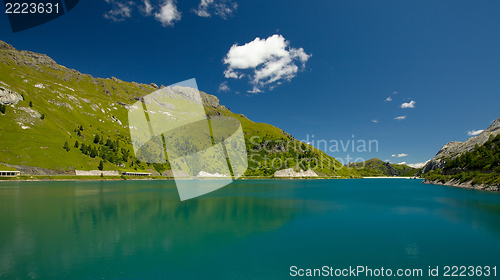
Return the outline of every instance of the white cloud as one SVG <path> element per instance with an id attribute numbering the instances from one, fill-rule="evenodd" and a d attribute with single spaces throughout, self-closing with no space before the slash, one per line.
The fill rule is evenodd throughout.
<path id="1" fill-rule="evenodd" d="M 214 3 L 214 0 L 202 0 L 197 9 L 193 9 L 193 13 L 194 11 L 198 16 L 203 17 L 208 17 L 212 16 L 207 11 L 210 6 Z"/>
<path id="2" fill-rule="evenodd" d="M 408 154 L 402 153 L 400 154 L 396 154 L 398 155 L 394 154 L 393 153 L 392 157 L 396 157 L 401 158 L 399 157 L 404 157 L 408 156 Z"/>
<path id="3" fill-rule="evenodd" d="M 230 91 L 230 89 L 228 85 L 227 86 L 227 81 L 223 81 L 225 82 L 221 83 L 218 89 L 218 92 L 225 92 Z"/>
<path id="4" fill-rule="evenodd" d="M 415 168 L 420 168 L 422 167 L 430 161 L 429 159 L 428 161 L 424 162 L 410 164 L 406 164 L 409 166 Z"/>
<path id="5" fill-rule="evenodd" d="M 404 160 L 403 162 L 397 163 L 399 165 L 405 165 L 406 163 Z"/>
<path id="6" fill-rule="evenodd" d="M 402 120 L 406 119 L 406 115 L 402 116 L 400 116 L 393 118 L 397 120 Z"/>
<path id="7" fill-rule="evenodd" d="M 150 16 L 152 14 L 153 8 L 153 7 L 149 1 L 150 0 L 143 0 L 144 6 L 143 6 L 139 8 L 141 12 L 144 16 Z"/>
<path id="8" fill-rule="evenodd" d="M 181 18 L 181 13 L 178 11 L 175 3 L 174 0 L 165 0 L 163 4 L 164 5 L 160 5 L 160 11 L 154 14 L 155 19 L 160 22 L 161 22 L 163 27 L 169 26 L 173 26 L 174 22 L 180 20 Z"/>
<path id="9" fill-rule="evenodd" d="M 106 2 L 113 5 L 113 7 L 110 11 L 106 12 L 103 16 L 107 19 L 109 19 L 115 22 L 119 22 L 131 17 L 132 10 L 132 6 L 134 6 L 134 2 L 130 1 L 123 1 L 106 0 Z"/>
<path id="10" fill-rule="evenodd" d="M 471 130 L 473 131 L 469 131 L 466 133 L 470 136 L 474 136 L 478 135 L 484 131 L 485 130 Z"/>
<path id="11" fill-rule="evenodd" d="M 142 15 L 147 17 L 154 15 L 154 18 L 161 23 L 163 27 L 169 26 L 173 26 L 175 21 L 179 21 L 181 18 L 181 13 L 177 9 L 175 0 L 165 0 L 158 6 L 154 7 L 150 0 L 142 0 L 143 5 L 137 5 L 137 9 L 139 10 Z M 112 9 L 103 15 L 106 18 L 116 22 L 124 21 L 126 18 L 130 18 L 132 14 L 134 6 L 136 5 L 133 1 L 105 0 L 108 3 L 113 5 Z M 154 9 L 159 9 L 159 12 L 153 13 Z"/>
<path id="12" fill-rule="evenodd" d="M 232 69 L 227 69 L 224 72 L 224 76 L 227 78 L 231 78 L 240 79 L 245 76 L 243 75 L 245 74 L 241 74 L 237 72 Z"/>
<path id="13" fill-rule="evenodd" d="M 230 0 L 201 0 L 200 4 L 198 5 L 197 9 L 193 9 L 194 13 L 201 17 L 211 17 L 211 12 L 219 16 L 224 19 L 227 19 L 228 16 L 232 16 L 238 7 L 237 3 Z"/>
<path id="14" fill-rule="evenodd" d="M 258 87 L 254 86 L 252 90 L 246 91 L 249 93 L 260 93 L 262 92 Z"/>
<path id="15" fill-rule="evenodd" d="M 303 69 L 307 60 L 312 56 L 305 53 L 302 48 L 295 48 L 289 47 L 289 43 L 283 36 L 275 34 L 265 39 L 257 38 L 247 44 L 239 46 L 236 44 L 232 46 L 224 59 L 224 64 L 228 64 L 228 67 L 224 74 L 226 78 L 240 78 L 244 76 L 234 69 L 251 69 L 254 75 L 249 75 L 251 84 L 254 84 L 254 91 L 272 83 L 278 83 L 283 80 L 290 80 L 295 77 L 300 68 L 296 64 L 298 61 Z"/>
<path id="16" fill-rule="evenodd" d="M 389 102 L 393 100 L 392 99 L 391 97 L 387 97 L 385 101 L 385 102 Z"/>
<path id="17" fill-rule="evenodd" d="M 416 102 L 412 100 L 413 101 L 411 101 L 408 103 L 402 103 L 400 107 L 403 108 L 414 108 L 416 103 Z"/>
<path id="18" fill-rule="evenodd" d="M 393 91 L 392 94 L 397 94 L 399 92 Z"/>
<path id="19" fill-rule="evenodd" d="M 371 120 L 372 122 L 376 123 L 380 122 L 376 119 Z"/>

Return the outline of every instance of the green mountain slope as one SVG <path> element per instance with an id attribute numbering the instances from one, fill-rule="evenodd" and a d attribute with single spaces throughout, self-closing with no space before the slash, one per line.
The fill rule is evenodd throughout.
<path id="1" fill-rule="evenodd" d="M 95 170 L 100 167 L 105 170 L 148 170 L 160 173 L 171 168 L 169 163 L 159 164 L 148 164 L 138 161 L 134 154 L 130 138 L 127 109 L 140 98 L 159 89 L 155 84 L 146 85 L 133 82 L 126 82 L 116 78 L 96 78 L 59 65 L 48 56 L 27 51 L 18 51 L 0 40 L 0 133 L 0 163 L 15 166 L 26 174 L 33 173 L 72 174 L 72 170 Z M 209 116 L 232 116 L 241 122 L 243 129 L 249 161 L 249 167 L 245 175 L 250 176 L 272 176 L 276 170 L 292 167 L 307 169 L 312 168 L 319 174 L 324 176 L 359 177 L 357 172 L 343 166 L 333 158 L 309 145 L 300 142 L 282 130 L 269 124 L 252 122 L 243 115 L 233 113 L 227 108 L 219 104 L 218 97 L 201 92 L 205 110 Z M 287 166 L 276 164 L 286 162 Z"/>
<path id="2" fill-rule="evenodd" d="M 377 158 L 374 158 L 363 162 L 351 163 L 348 167 L 353 168 L 361 175 L 364 176 L 412 176 L 419 170 L 403 164 L 394 164 L 383 161 Z"/>

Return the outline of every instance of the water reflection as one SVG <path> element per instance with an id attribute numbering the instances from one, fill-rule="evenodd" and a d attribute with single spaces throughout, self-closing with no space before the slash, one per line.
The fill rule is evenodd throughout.
<path id="1" fill-rule="evenodd" d="M 215 250 L 219 245 L 228 246 L 233 242 L 250 234 L 276 230 L 300 213 L 298 206 L 304 204 L 302 200 L 277 198 L 248 195 L 244 188 L 232 188 L 229 196 L 222 197 L 213 195 L 182 202 L 179 199 L 175 185 L 165 182 L 144 186 L 134 182 L 120 183 L 70 183 L 58 184 L 40 183 L 44 186 L 16 187 L 8 188 L 3 186 L 0 191 L 0 276 L 25 274 L 38 275 L 45 273 L 50 274 L 78 270 L 81 264 L 94 260 L 107 261 L 126 260 L 128 256 L 144 255 L 144 261 L 155 262 L 160 256 L 164 261 L 182 255 L 189 255 L 204 250 Z"/>
<path id="2" fill-rule="evenodd" d="M 447 220 L 457 224 L 466 224 L 476 230 L 485 229 L 493 233 L 496 238 L 500 241 L 500 195 L 495 193 L 486 193 L 483 191 L 471 190 L 459 190 L 459 195 L 444 197 L 439 197 L 435 200 L 443 206 L 437 212 Z M 460 192 L 465 191 L 465 193 Z"/>

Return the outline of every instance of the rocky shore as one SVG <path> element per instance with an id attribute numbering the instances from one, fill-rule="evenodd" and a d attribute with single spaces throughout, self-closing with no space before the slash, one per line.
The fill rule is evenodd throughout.
<path id="1" fill-rule="evenodd" d="M 461 182 L 461 181 L 457 179 L 453 179 L 448 181 L 443 182 L 438 180 L 433 181 L 428 179 L 426 179 L 421 183 L 428 184 L 441 185 L 452 186 L 456 187 L 473 189 L 489 191 L 500 191 L 500 186 L 496 185 L 474 184 L 470 181 L 471 182 Z"/>

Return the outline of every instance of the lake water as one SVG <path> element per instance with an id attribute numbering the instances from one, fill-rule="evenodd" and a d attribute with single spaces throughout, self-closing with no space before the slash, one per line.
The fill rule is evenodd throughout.
<path id="1" fill-rule="evenodd" d="M 320 269 L 324 266 L 340 269 L 363 266 L 373 269 L 391 269 L 395 275 L 397 269 L 422 269 L 425 279 L 429 268 L 438 268 L 441 277 L 445 266 L 487 266 L 500 268 L 500 194 L 443 186 L 425 185 L 419 180 L 393 179 L 358 179 L 354 180 L 243 180 L 198 198 L 181 202 L 173 181 L 49 182 L 0 182 L 0 279 L 292 279 L 290 267 L 295 266 L 299 269 Z"/>

